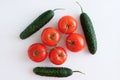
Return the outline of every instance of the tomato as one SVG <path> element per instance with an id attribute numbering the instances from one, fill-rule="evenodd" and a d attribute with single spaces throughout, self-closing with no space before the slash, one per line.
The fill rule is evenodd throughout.
<path id="1" fill-rule="evenodd" d="M 72 16 L 64 16 L 59 20 L 58 25 L 58 29 L 63 33 L 68 34 L 72 33 L 77 29 L 78 25 L 77 20 L 76 22 L 76 18 L 75 20 Z"/>
<path id="2" fill-rule="evenodd" d="M 83 49 L 85 45 L 85 41 L 82 35 L 77 33 L 74 33 L 70 34 L 68 37 L 67 35 L 66 41 L 66 45 L 69 50 L 73 52 L 77 52 L 82 50 Z"/>
<path id="3" fill-rule="evenodd" d="M 47 52 L 46 48 L 43 44 L 39 43 L 34 43 L 36 44 L 32 44 L 28 49 L 28 55 L 31 60 L 35 62 L 40 62 L 46 59 L 48 53 Z"/>
<path id="4" fill-rule="evenodd" d="M 54 48 L 50 51 L 49 56 L 50 61 L 54 64 L 59 65 L 63 64 L 66 60 L 67 58 L 67 54 L 65 50 L 61 47 L 57 47 L 55 48 Z"/>
<path id="5" fill-rule="evenodd" d="M 57 44 L 60 40 L 60 32 L 56 29 L 52 27 L 47 27 L 49 28 L 44 29 L 42 33 L 41 38 L 43 42 L 44 43 L 49 46 L 53 46 L 57 45 Z"/>

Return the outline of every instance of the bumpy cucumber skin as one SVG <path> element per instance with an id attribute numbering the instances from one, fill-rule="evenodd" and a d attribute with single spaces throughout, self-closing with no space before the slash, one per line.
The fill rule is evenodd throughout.
<path id="1" fill-rule="evenodd" d="M 20 37 L 21 39 L 25 39 L 32 35 L 32 34 L 36 32 L 41 28 L 52 19 L 54 15 L 54 11 L 50 10 L 45 11 L 43 14 L 42 14 L 36 19 L 27 27 L 26 28 L 20 35 Z"/>
<path id="2" fill-rule="evenodd" d="M 95 54 L 97 50 L 97 44 L 96 35 L 94 30 L 93 25 L 90 18 L 89 17 L 86 13 L 82 13 L 80 16 L 80 19 L 83 30 L 86 40 L 88 47 L 89 50 L 91 54 Z"/>
<path id="3" fill-rule="evenodd" d="M 73 73 L 71 69 L 63 67 L 35 67 L 33 70 L 34 73 L 38 75 L 43 76 L 56 77 L 67 77 L 71 75 L 73 74 L 71 73 Z"/>

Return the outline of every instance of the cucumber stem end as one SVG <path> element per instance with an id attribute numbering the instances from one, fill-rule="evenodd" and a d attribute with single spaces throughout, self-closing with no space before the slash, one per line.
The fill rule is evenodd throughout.
<path id="1" fill-rule="evenodd" d="M 66 10 L 63 8 L 57 8 L 52 11 L 61 10 Z"/>
<path id="2" fill-rule="evenodd" d="M 80 8 L 83 14 L 83 8 L 82 7 L 78 1 L 76 1 L 76 2 Z"/>
<path id="3" fill-rule="evenodd" d="M 86 74 L 80 71 L 73 71 L 73 73 L 76 72 L 80 73 L 85 75 Z"/>

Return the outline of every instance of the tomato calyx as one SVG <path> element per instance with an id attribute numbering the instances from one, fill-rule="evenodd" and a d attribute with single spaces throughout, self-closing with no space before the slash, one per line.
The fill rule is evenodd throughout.
<path id="1" fill-rule="evenodd" d="M 70 25 L 68 24 L 66 24 L 66 29 L 68 29 Z"/>
<path id="2" fill-rule="evenodd" d="M 54 36 L 57 34 L 55 33 L 52 34 L 48 37 L 53 40 L 54 40 Z M 48 34 L 50 34 L 50 30 L 46 30 L 48 31 Z"/>
<path id="3" fill-rule="evenodd" d="M 50 39 L 54 40 L 54 36 L 57 34 L 55 33 L 50 35 Z"/>
<path id="4" fill-rule="evenodd" d="M 62 59 L 62 53 L 61 53 L 57 50 L 56 50 L 58 54 L 58 57 L 61 61 Z"/>
<path id="5" fill-rule="evenodd" d="M 66 40 L 70 43 L 68 44 L 75 45 L 75 42 L 71 40 Z"/>
<path id="6" fill-rule="evenodd" d="M 62 54 L 60 52 L 58 55 L 59 58 L 62 58 Z"/>
<path id="7" fill-rule="evenodd" d="M 66 29 L 64 33 L 66 33 L 68 30 L 70 26 L 68 23 L 68 19 L 66 19 L 66 23 L 65 27 Z"/>
<path id="8" fill-rule="evenodd" d="M 70 26 L 71 25 L 67 24 L 66 25 L 65 27 L 66 29 L 64 33 L 66 33 L 68 30 Z"/>
<path id="9" fill-rule="evenodd" d="M 42 53 L 44 52 L 48 52 L 43 50 L 40 51 L 36 50 L 35 52 L 34 50 L 33 56 L 37 56 Z"/>
<path id="10" fill-rule="evenodd" d="M 58 54 L 55 58 L 55 60 L 58 59 L 62 61 L 62 53 L 59 53 L 58 50 L 56 50 Z"/>
<path id="11" fill-rule="evenodd" d="M 38 50 L 37 52 L 36 50 L 33 55 L 36 56 L 39 54 Z"/>
<path id="12" fill-rule="evenodd" d="M 53 38 L 58 34 L 56 33 L 52 33 L 54 34 L 51 34 L 49 38 L 55 42 L 56 43 L 55 47 L 58 45 L 56 44 L 60 42 L 58 41 L 57 41 Z"/>
<path id="13" fill-rule="evenodd" d="M 58 54 L 59 61 L 60 59 L 62 62 L 63 56 L 61 52 L 60 54 Z"/>

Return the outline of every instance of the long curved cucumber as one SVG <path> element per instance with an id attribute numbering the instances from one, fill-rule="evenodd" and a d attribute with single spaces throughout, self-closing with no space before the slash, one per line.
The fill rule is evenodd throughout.
<path id="1" fill-rule="evenodd" d="M 56 77 L 67 77 L 73 74 L 73 72 L 78 72 L 83 74 L 85 74 L 79 71 L 73 71 L 69 68 L 65 67 L 35 67 L 33 70 L 34 73 L 38 75 L 43 76 Z"/>
<path id="2" fill-rule="evenodd" d="M 54 15 L 54 11 L 52 10 L 48 10 L 43 13 L 37 18 L 29 25 L 28 25 L 20 35 L 21 40 L 22 39 L 25 39 L 32 35 L 32 34 L 36 32 L 41 28 L 52 19 Z"/>
<path id="3" fill-rule="evenodd" d="M 91 54 L 95 54 L 97 50 L 97 42 L 95 33 L 92 22 L 91 21 L 89 17 L 86 13 L 82 13 L 80 16 L 81 23 L 85 36 L 88 47 L 89 50 Z"/>
<path id="4" fill-rule="evenodd" d="M 92 22 L 89 16 L 85 13 L 84 13 L 82 8 L 80 4 L 78 2 L 76 3 L 80 6 L 82 13 L 80 15 L 80 19 L 83 30 L 86 40 L 88 47 L 89 50 L 91 54 L 95 54 L 97 50 L 97 41 L 96 36 Z"/>

